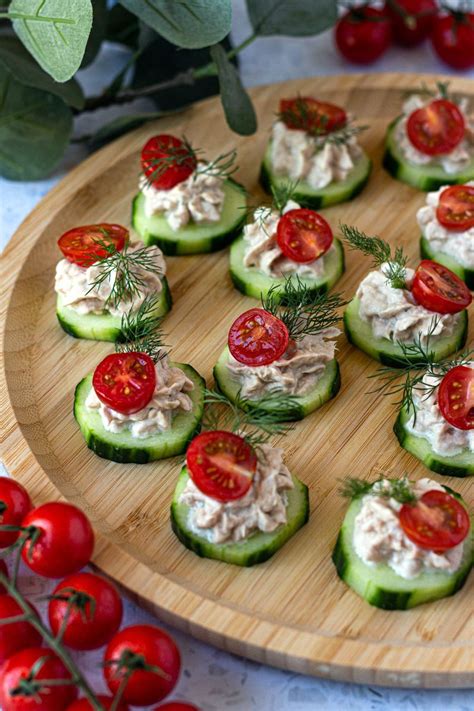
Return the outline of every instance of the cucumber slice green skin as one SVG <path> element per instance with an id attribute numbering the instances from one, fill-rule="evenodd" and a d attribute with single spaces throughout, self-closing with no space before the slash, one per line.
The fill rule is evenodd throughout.
<path id="1" fill-rule="evenodd" d="M 335 358 L 327 364 L 323 375 L 312 391 L 303 396 L 295 398 L 295 407 L 287 411 L 277 408 L 284 421 L 295 421 L 303 419 L 312 412 L 319 408 L 329 400 L 335 397 L 340 390 L 341 382 L 339 364 Z M 235 403 L 239 390 L 239 384 L 231 378 L 226 367 L 229 357 L 229 351 L 226 346 L 213 371 L 215 381 L 218 388 L 230 401 Z M 247 400 L 246 405 L 249 409 L 259 407 L 259 400 Z M 268 405 L 263 408 L 272 413 L 276 408 Z"/>
<path id="2" fill-rule="evenodd" d="M 291 198 L 302 206 L 316 210 L 331 205 L 351 200 L 361 192 L 369 180 L 372 168 L 372 162 L 364 152 L 362 156 L 346 179 L 329 185 L 324 188 L 318 189 L 311 188 L 308 184 L 302 181 L 298 183 Z M 259 181 L 265 193 L 272 194 L 272 187 L 287 183 L 288 177 L 273 175 L 271 161 L 271 141 L 266 151 L 261 167 Z"/>
<path id="3" fill-rule="evenodd" d="M 406 425 L 410 418 L 408 411 L 402 407 L 394 425 L 394 432 L 400 444 L 403 448 L 425 464 L 427 468 L 441 475 L 459 477 L 466 477 L 474 475 L 474 454 L 467 451 L 461 454 L 449 457 L 440 455 L 434 452 L 431 447 L 429 441 L 422 437 L 416 436 L 407 430 Z"/>
<path id="4" fill-rule="evenodd" d="M 193 401 L 193 408 L 191 412 L 179 414 L 175 416 L 171 430 L 140 439 L 133 437 L 129 431 L 118 433 L 111 433 L 104 428 L 99 413 L 89 411 L 85 406 L 85 400 L 92 386 L 92 373 L 85 377 L 77 386 L 75 392 L 74 415 L 89 448 L 102 458 L 121 463 L 136 463 L 141 464 L 182 454 L 186 451 L 187 445 L 200 430 L 204 406 L 204 395 L 205 381 L 191 365 L 176 363 L 174 365 L 181 368 L 194 383 L 195 387 L 190 396 Z"/>
<path id="5" fill-rule="evenodd" d="M 464 266 L 457 261 L 454 257 L 443 252 L 433 250 L 428 240 L 422 235 L 420 242 L 420 254 L 423 259 L 430 259 L 439 263 L 445 266 L 459 276 L 466 284 L 470 290 L 474 290 L 474 270 Z"/>
<path id="6" fill-rule="evenodd" d="M 458 571 L 452 574 L 443 572 L 423 573 L 413 579 L 405 579 L 393 571 L 388 565 L 380 564 L 373 566 L 366 565 L 359 557 L 353 548 L 353 538 L 354 522 L 362 504 L 361 499 L 356 499 L 350 505 L 342 525 L 332 556 L 339 577 L 360 596 L 373 606 L 387 610 L 406 610 L 425 603 L 453 595 L 464 585 L 471 569 L 473 560 L 473 541 L 472 532 L 465 541 L 463 561 Z M 452 493 L 462 502 L 462 498 L 447 488 Z"/>
<path id="7" fill-rule="evenodd" d="M 275 278 L 268 276 L 254 267 L 243 267 L 243 259 L 245 244 L 244 239 L 241 237 L 232 244 L 230 252 L 230 273 L 233 284 L 240 292 L 248 296 L 259 300 L 267 295 L 270 289 L 275 285 L 279 285 L 283 288 L 285 284 L 285 278 Z M 320 258 L 325 260 L 325 277 L 318 279 L 301 278 L 301 280 L 308 288 L 312 294 L 326 293 L 333 287 L 343 274 L 345 269 L 344 251 L 341 241 L 335 238 L 334 242 L 335 250 L 331 253 Z M 280 300 L 284 303 L 284 299 Z"/>
<path id="8" fill-rule="evenodd" d="M 434 191 L 445 185 L 462 184 L 474 179 L 474 157 L 463 170 L 455 174 L 448 174 L 439 166 L 429 166 L 416 165 L 408 162 L 401 153 L 395 140 L 395 128 L 399 119 L 395 119 L 389 126 L 387 131 L 384 156 L 382 163 L 387 172 L 395 178 L 410 185 L 415 188 L 425 191 Z"/>
<path id="9" fill-rule="evenodd" d="M 170 512 L 172 529 L 180 541 L 190 550 L 199 556 L 241 566 L 249 567 L 267 560 L 275 554 L 309 519 L 309 495 L 307 486 L 293 476 L 294 488 L 288 492 L 287 523 L 279 526 L 276 530 L 270 533 L 257 532 L 247 539 L 237 543 L 214 544 L 191 529 L 187 523 L 189 507 L 177 502 L 189 478 L 186 467 L 183 467 L 179 476 Z"/>
<path id="10" fill-rule="evenodd" d="M 241 232 L 246 219 L 246 191 L 244 187 L 230 177 L 225 182 L 224 189 L 226 193 L 222 218 L 219 222 L 204 226 L 193 224 L 176 232 L 171 229 L 165 218 L 160 216 L 146 217 L 143 208 L 144 197 L 140 191 L 132 201 L 132 225 L 146 245 L 157 245 L 166 255 L 175 256 L 203 253 L 210 253 L 224 248 L 230 244 Z"/>
<path id="11" fill-rule="evenodd" d="M 79 314 L 73 309 L 63 305 L 58 294 L 56 315 L 59 323 L 63 330 L 70 335 L 76 338 L 99 341 L 118 342 L 122 342 L 125 340 L 121 329 L 121 317 L 108 314 L 91 314 L 83 315 Z M 162 277 L 162 289 L 160 300 L 154 313 L 158 316 L 164 316 L 171 310 L 172 304 L 172 297 L 166 277 Z"/>
<path id="12" fill-rule="evenodd" d="M 399 345 L 385 338 L 374 338 L 369 324 L 361 319 L 359 315 L 359 298 L 353 297 L 346 309 L 344 315 L 344 326 L 347 337 L 350 343 L 357 347 L 371 357 L 385 365 L 396 368 L 401 368 L 405 366 L 407 360 L 411 363 L 417 363 L 417 356 L 405 357 Z M 433 338 L 430 345 L 436 360 L 440 360 L 461 349 L 466 343 L 468 327 L 468 316 L 466 310 L 461 315 L 460 322 L 454 333 L 448 337 L 439 337 Z"/>

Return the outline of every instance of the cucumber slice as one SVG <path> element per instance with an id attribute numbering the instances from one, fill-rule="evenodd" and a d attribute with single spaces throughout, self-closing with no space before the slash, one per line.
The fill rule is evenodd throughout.
<path id="1" fill-rule="evenodd" d="M 271 287 L 278 283 L 283 290 L 286 279 L 270 277 L 254 267 L 244 267 L 243 262 L 245 247 L 245 240 L 241 237 L 232 244 L 230 251 L 230 274 L 235 287 L 244 294 L 259 300 L 267 295 Z M 314 294 L 327 292 L 331 289 L 343 274 L 345 267 L 343 246 L 339 240 L 335 238 L 334 243 L 335 249 L 321 257 L 324 262 L 324 277 L 318 279 L 302 278 L 300 279 Z"/>
<path id="2" fill-rule="evenodd" d="M 371 357 L 390 367 L 401 368 L 406 364 L 407 358 L 403 354 L 402 350 L 398 344 L 384 338 L 375 338 L 369 323 L 361 319 L 359 314 L 360 302 L 358 298 L 354 297 L 346 308 L 344 315 L 344 326 L 347 338 L 354 345 Z M 440 360 L 461 349 L 466 343 L 468 327 L 468 319 L 467 310 L 460 314 L 461 318 L 457 327 L 450 336 L 436 337 L 431 338 L 430 348 L 435 356 L 436 360 Z M 416 355 L 408 360 L 413 363 L 417 362 Z"/>
<path id="3" fill-rule="evenodd" d="M 459 477 L 465 477 L 474 475 L 474 454 L 466 450 L 466 451 L 455 456 L 443 456 L 433 452 L 429 441 L 423 437 L 417 436 L 407 430 L 406 425 L 410 418 L 410 413 L 403 407 L 400 411 L 394 426 L 394 431 L 401 446 L 421 461 L 431 470 L 441 475 Z"/>
<path id="4" fill-rule="evenodd" d="M 278 408 L 282 420 L 291 421 L 301 420 L 315 410 L 319 408 L 339 392 L 341 382 L 339 365 L 337 359 L 329 361 L 321 378 L 316 384 L 314 389 L 305 395 L 295 398 L 295 407 L 285 412 Z M 239 390 L 239 384 L 232 379 L 226 367 L 229 357 L 229 350 L 226 346 L 213 370 L 214 378 L 219 389 L 232 402 L 236 401 Z M 249 408 L 261 406 L 258 400 L 247 400 L 246 404 Z M 262 409 L 273 412 L 276 408 L 267 403 Z"/>
<path id="5" fill-rule="evenodd" d="M 64 331 L 73 337 L 98 341 L 122 342 L 124 338 L 121 330 L 121 317 L 108 314 L 80 314 L 70 307 L 64 305 L 61 296 L 58 294 L 57 301 L 56 314 L 60 325 Z M 172 297 L 166 277 L 161 277 L 162 290 L 157 307 L 153 312 L 158 316 L 164 316 L 169 312 L 172 306 Z"/>
<path id="6" fill-rule="evenodd" d="M 363 190 L 369 178 L 373 164 L 364 151 L 345 180 L 332 183 L 323 188 L 315 189 L 303 181 L 298 182 L 292 198 L 302 206 L 313 209 L 317 209 L 353 199 Z M 261 168 L 260 181 L 263 188 L 267 193 L 272 194 L 272 188 L 287 184 L 289 177 L 273 174 L 271 159 L 271 141 L 266 151 Z"/>
<path id="7" fill-rule="evenodd" d="M 232 179 L 227 179 L 224 184 L 225 199 L 220 221 L 216 223 L 208 223 L 204 225 L 195 223 L 190 224 L 176 232 L 172 229 L 164 216 L 158 215 L 147 217 L 144 211 L 145 198 L 140 191 L 135 197 L 132 206 L 132 225 L 146 245 L 158 245 L 165 255 L 181 255 L 213 252 L 227 246 L 239 235 L 246 220 L 246 193 L 245 188 Z"/>
<path id="8" fill-rule="evenodd" d="M 420 252 L 423 259 L 430 259 L 439 263 L 445 266 L 456 274 L 465 282 L 469 289 L 474 290 L 474 269 L 465 267 L 452 256 L 444 252 L 434 250 L 427 239 L 422 234 L 420 241 Z"/>
<path id="9" fill-rule="evenodd" d="M 183 467 L 179 476 L 171 507 L 171 522 L 172 528 L 179 540 L 189 549 L 201 557 L 209 558 L 240 566 L 251 566 L 266 561 L 278 551 L 309 519 L 309 500 L 308 487 L 293 475 L 294 489 L 287 492 L 287 524 L 281 525 L 274 531 L 270 533 L 257 532 L 245 540 L 237 543 L 214 544 L 191 528 L 188 523 L 188 515 L 189 507 L 179 503 L 179 498 L 189 478 L 186 467 Z"/>
<path id="10" fill-rule="evenodd" d="M 92 386 L 92 373 L 85 377 L 77 386 L 75 391 L 74 414 L 88 447 L 99 456 L 106 459 L 122 463 L 144 463 L 178 455 L 184 453 L 190 440 L 199 432 L 204 406 L 204 395 L 205 381 L 191 365 L 178 363 L 171 363 L 183 370 L 186 375 L 193 381 L 195 388 L 190 394 L 193 404 L 193 410 L 186 413 L 182 412 L 175 416 L 171 430 L 152 435 L 142 439 L 134 437 L 126 430 L 120 433 L 113 433 L 106 430 L 98 413 L 85 407 L 85 401 Z"/>
<path id="11" fill-rule="evenodd" d="M 395 138 L 395 130 L 399 117 L 388 126 L 385 144 L 385 152 L 383 158 L 383 166 L 393 177 L 423 191 L 433 191 L 445 185 L 456 184 L 462 184 L 474 179 L 474 157 L 459 173 L 446 173 L 440 165 L 419 165 L 408 162 L 401 152 Z"/>
<path id="12" fill-rule="evenodd" d="M 464 541 L 464 553 L 461 566 L 457 572 L 449 573 L 438 571 L 430 573 L 425 572 L 412 579 L 406 579 L 398 575 L 387 564 L 366 565 L 357 554 L 353 546 L 353 535 L 355 519 L 362 505 L 362 499 L 356 499 L 350 505 L 343 522 L 332 556 L 339 577 L 360 596 L 373 606 L 388 610 L 406 610 L 418 605 L 453 595 L 463 586 L 471 569 L 473 557 L 473 547 L 472 534 Z"/>

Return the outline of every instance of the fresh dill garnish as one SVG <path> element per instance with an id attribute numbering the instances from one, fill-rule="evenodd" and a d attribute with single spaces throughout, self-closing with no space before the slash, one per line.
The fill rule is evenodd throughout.
<path id="1" fill-rule="evenodd" d="M 163 342 L 164 335 L 161 328 L 163 316 L 157 315 L 157 307 L 160 301 L 160 294 L 154 294 L 146 297 L 136 311 L 129 311 L 122 316 L 121 323 L 121 329 L 123 341 L 115 344 L 115 352 L 130 352 L 135 351 L 147 354 L 155 363 L 166 356 L 165 346 Z"/>
<path id="2" fill-rule="evenodd" d="M 443 99 L 457 102 L 453 95 L 449 91 L 449 81 L 443 82 L 438 80 L 435 85 L 437 89 L 430 89 L 424 81 L 419 87 L 418 87 L 404 91 L 404 96 L 408 98 L 414 95 L 426 96 L 434 98 L 439 97 Z"/>
<path id="3" fill-rule="evenodd" d="M 292 200 L 295 194 L 299 180 L 285 180 L 272 185 L 272 203 L 271 207 L 282 214 L 284 209 L 288 202 Z"/>
<path id="4" fill-rule="evenodd" d="M 392 288 L 402 289 L 406 289 L 406 273 L 407 257 L 405 256 L 401 247 L 396 247 L 392 255 L 392 249 L 389 243 L 377 236 L 372 237 L 361 231 L 356 227 L 345 224 L 340 224 L 340 229 L 344 240 L 351 249 L 360 251 L 364 254 L 372 257 L 372 263 L 374 267 L 379 268 L 385 263 L 384 273 Z"/>
<path id="5" fill-rule="evenodd" d="M 369 125 L 359 125 L 347 124 L 347 125 L 328 134 L 322 137 L 318 140 L 317 149 L 319 152 L 326 144 L 337 145 L 343 145 L 349 142 L 350 139 L 358 135 L 368 129 Z"/>
<path id="6" fill-rule="evenodd" d="M 417 498 L 412 489 L 410 482 L 406 476 L 401 479 L 388 478 L 380 479 L 375 482 L 370 482 L 360 479 L 354 478 L 350 478 L 344 481 L 340 491 L 341 496 L 352 499 L 360 498 L 371 493 L 382 498 L 392 498 L 402 504 L 409 504 L 416 503 Z M 384 486 L 374 486 L 382 481 L 386 482 Z"/>

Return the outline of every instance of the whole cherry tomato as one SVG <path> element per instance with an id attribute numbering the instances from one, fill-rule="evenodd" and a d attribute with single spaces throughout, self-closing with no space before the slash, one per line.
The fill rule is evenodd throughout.
<path id="1" fill-rule="evenodd" d="M 6 548 L 13 544 L 19 536 L 19 532 L 13 531 L 2 531 L 1 525 L 20 526 L 27 513 L 31 510 L 32 506 L 31 500 L 25 488 L 13 479 L 6 477 L 0 477 L 0 548 Z"/>
<path id="2" fill-rule="evenodd" d="M 42 638 L 40 633 L 27 621 L 20 621 L 7 624 L 0 624 L 0 665 L 16 652 L 29 647 L 40 647 L 42 643 Z M 19 604 L 10 595 L 4 594 L 0 596 L 0 621 L 23 615 L 23 611 Z M 34 615 L 38 616 L 35 608 L 30 603 L 30 607 Z"/>
<path id="3" fill-rule="evenodd" d="M 166 134 L 161 134 L 151 138 L 143 147 L 141 157 L 142 169 L 145 175 L 155 188 L 161 190 L 168 190 L 187 179 L 197 167 L 197 161 L 195 153 L 187 143 L 174 136 Z"/>
<path id="4" fill-rule="evenodd" d="M 451 13 L 438 16 L 434 21 L 431 39 L 433 47 L 440 59 L 450 66 L 460 70 L 464 70 L 474 66 L 474 13 L 450 12 Z"/>
<path id="5" fill-rule="evenodd" d="M 351 62 L 359 64 L 370 64 L 380 57 L 389 47 L 391 39 L 391 25 L 390 20 L 385 14 L 383 10 L 367 6 L 361 6 L 349 10 L 341 16 L 336 25 L 335 36 L 336 45 L 343 56 Z"/>
<path id="6" fill-rule="evenodd" d="M 444 418 L 448 422 L 454 427 L 464 430 L 470 430 L 474 429 L 474 369 L 466 365 L 460 365 L 449 370 L 443 378 L 439 386 L 437 398 L 439 408 Z"/>
<path id="7" fill-rule="evenodd" d="M 386 0 L 385 5 L 385 12 L 391 20 L 393 38 L 396 43 L 403 46 L 410 47 L 418 45 L 426 39 L 430 34 L 437 11 L 437 5 L 435 0 Z"/>
<path id="8" fill-rule="evenodd" d="M 94 709 L 90 702 L 86 698 L 82 698 L 75 701 L 69 706 L 68 706 L 66 711 L 94 711 Z M 110 711 L 114 698 L 109 696 L 103 695 L 98 695 L 97 698 L 102 705 L 106 711 Z M 117 707 L 116 711 L 128 711 L 128 706 L 121 702 Z"/>

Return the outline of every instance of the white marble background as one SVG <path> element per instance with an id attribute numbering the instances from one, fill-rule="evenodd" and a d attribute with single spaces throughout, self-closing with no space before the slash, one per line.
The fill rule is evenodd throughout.
<path id="1" fill-rule="evenodd" d="M 182 675 L 173 698 L 191 701 L 205 711 L 343 711 L 349 708 L 353 711 L 474 711 L 474 690 L 449 690 L 437 691 L 390 689 L 332 682 L 277 670 L 231 655 L 199 642 L 175 630 L 171 630 L 181 649 L 183 660 Z M 264 38 L 251 45 L 241 56 L 241 71 L 244 82 L 247 86 L 299 77 L 359 71 L 339 57 L 329 32 L 315 38 Z M 88 154 L 82 146 L 71 146 L 58 169 L 48 179 L 27 183 L 10 182 L 0 178 L 0 248 L 4 247 L 21 221 L 54 184 Z M 437 59 L 427 44 L 414 50 L 391 49 L 370 71 L 451 72 Z M 117 73 L 128 57 L 127 53 L 117 46 L 104 46 L 95 68 L 81 72 L 79 78 L 89 93 L 99 91 L 109 75 Z M 49 582 L 31 575 L 23 567 L 20 578 L 20 587 L 33 600 L 53 588 Z M 249 29 L 244 0 L 234 0 L 234 24 L 233 39 L 236 44 L 246 37 Z M 100 663 L 100 653 L 84 653 L 76 657 L 98 690 L 102 689 L 102 680 L 97 668 Z M 87 133 L 121 111 L 110 110 L 82 117 L 76 122 L 76 135 Z M 158 621 L 127 600 L 124 624 Z M 133 110 L 151 110 L 145 99 L 133 105 Z M 473 70 L 466 75 L 474 77 Z M 40 608 L 44 613 L 44 604 Z"/>

